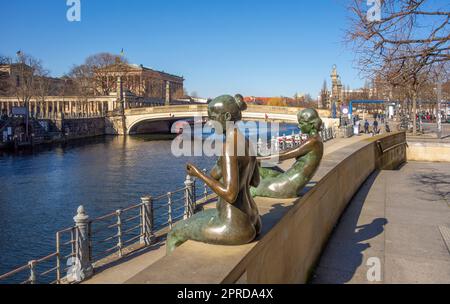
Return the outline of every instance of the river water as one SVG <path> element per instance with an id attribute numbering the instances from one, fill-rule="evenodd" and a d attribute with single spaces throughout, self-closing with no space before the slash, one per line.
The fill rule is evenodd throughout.
<path id="1" fill-rule="evenodd" d="M 32 152 L 16 154 L 0 154 L 0 274 L 25 264 L 30 260 L 43 257 L 55 251 L 55 232 L 73 225 L 73 218 L 79 205 L 83 205 L 91 218 L 97 217 L 121 208 L 140 203 L 140 197 L 150 194 L 156 196 L 184 187 L 185 174 L 185 166 L 187 162 L 192 162 L 200 168 L 211 168 L 215 162 L 215 158 L 201 157 L 175 157 L 170 153 L 172 140 L 158 140 L 153 136 L 142 135 L 126 137 L 100 137 L 68 144 L 37 149 Z M 296 126 L 282 125 L 280 133 L 291 134 L 293 130 L 298 131 Z"/>

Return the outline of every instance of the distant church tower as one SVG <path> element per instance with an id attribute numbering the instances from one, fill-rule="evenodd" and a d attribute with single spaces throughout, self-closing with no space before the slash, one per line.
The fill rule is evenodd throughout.
<path id="1" fill-rule="evenodd" d="M 337 68 L 334 64 L 333 69 L 331 75 L 332 82 L 331 103 L 336 103 L 336 107 L 339 108 L 339 107 L 343 101 L 343 92 L 342 88 L 343 88 L 340 77 L 337 72 Z"/>

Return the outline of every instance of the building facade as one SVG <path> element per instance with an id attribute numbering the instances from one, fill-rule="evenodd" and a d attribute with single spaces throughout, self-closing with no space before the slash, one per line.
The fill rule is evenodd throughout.
<path id="1" fill-rule="evenodd" d="M 97 88 L 97 95 L 108 95 L 115 93 L 121 96 L 124 94 L 131 94 L 145 99 L 170 101 L 170 100 L 183 98 L 184 92 L 184 78 L 182 77 L 155 70 L 139 65 L 117 63 L 115 64 L 95 71 L 95 75 Z"/>

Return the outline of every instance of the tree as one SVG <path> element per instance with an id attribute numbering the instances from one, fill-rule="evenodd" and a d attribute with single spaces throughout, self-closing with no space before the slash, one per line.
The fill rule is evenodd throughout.
<path id="1" fill-rule="evenodd" d="M 267 103 L 268 106 L 287 106 L 287 103 L 285 98 L 281 97 L 273 97 L 275 98 L 270 98 Z"/>
<path id="2" fill-rule="evenodd" d="M 51 85 L 49 76 L 50 74 L 49 70 L 46 69 L 41 66 L 37 68 L 35 72 L 36 76 L 35 83 L 35 92 L 36 98 L 40 100 L 41 102 L 45 102 L 46 96 L 50 95 Z"/>
<path id="3" fill-rule="evenodd" d="M 43 74 L 47 72 L 44 68 L 41 60 L 29 55 L 22 52 L 18 52 L 16 61 L 12 63 L 14 67 L 13 74 L 13 80 L 15 83 L 11 86 L 15 96 L 17 97 L 19 101 L 28 107 L 29 101 L 34 97 L 36 97 L 37 93 L 38 81 L 40 77 L 43 77 Z"/>
<path id="4" fill-rule="evenodd" d="M 450 3 L 438 5 L 431 0 L 386 0 L 382 2 L 380 20 L 369 20 L 367 10 L 362 7 L 367 3 L 362 0 L 353 0 L 350 10 L 354 13 L 352 20 L 352 25 L 347 34 L 347 41 L 353 44 L 355 50 L 359 57 L 358 64 L 361 72 L 373 80 L 379 74 L 392 87 L 403 87 L 407 89 L 409 97 L 412 101 L 413 123 L 416 124 L 417 95 L 420 88 L 427 80 L 430 72 L 437 65 L 443 64 L 447 66 L 442 70 L 448 74 L 448 64 L 450 57 L 450 48 L 449 44 L 450 36 Z M 413 134 L 417 133 L 414 127 Z"/>
<path id="5" fill-rule="evenodd" d="M 9 95 L 11 86 L 10 76 L 8 72 L 5 70 L 0 70 L 0 96 L 5 96 Z M 12 62 L 10 58 L 2 55 L 0 55 L 0 66 L 4 65 L 8 65 Z"/>
<path id="6" fill-rule="evenodd" d="M 121 56 L 108 53 L 100 53 L 88 56 L 83 64 L 73 66 L 68 75 L 72 78 L 78 90 L 78 95 L 84 96 L 87 95 L 109 95 L 117 83 L 108 81 L 108 76 L 114 75 L 124 77 L 129 71 L 128 60 Z"/>
<path id="7" fill-rule="evenodd" d="M 329 93 L 328 89 L 327 82 L 328 81 L 324 80 L 322 88 L 320 94 L 321 104 L 321 108 L 327 108 L 327 106 L 329 99 Z"/>
<path id="8" fill-rule="evenodd" d="M 94 78 L 94 74 L 92 68 L 84 64 L 82 65 L 75 66 L 69 71 L 68 75 L 74 83 L 76 95 L 82 96 L 86 96 L 93 95 L 95 90 L 94 86 L 95 86 L 93 78 Z"/>

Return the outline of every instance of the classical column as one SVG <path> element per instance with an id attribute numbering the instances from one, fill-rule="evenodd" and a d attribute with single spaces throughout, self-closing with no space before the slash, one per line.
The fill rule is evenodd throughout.
<path id="1" fill-rule="evenodd" d="M 166 81 L 166 86 L 165 101 L 165 105 L 168 106 L 170 105 L 171 97 L 170 90 L 171 86 L 170 81 Z"/>
<path id="2" fill-rule="evenodd" d="M 30 117 L 36 117 L 36 102 L 30 101 L 31 104 L 30 105 L 31 110 L 30 113 Z"/>

